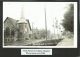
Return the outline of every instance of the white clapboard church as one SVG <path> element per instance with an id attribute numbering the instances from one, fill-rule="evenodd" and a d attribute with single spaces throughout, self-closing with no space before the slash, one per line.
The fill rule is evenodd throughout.
<path id="1" fill-rule="evenodd" d="M 4 24 L 4 42 L 12 42 L 17 41 L 28 40 L 32 37 L 31 36 L 32 33 L 30 24 L 29 19 L 25 19 L 24 17 L 23 10 L 21 12 L 21 16 L 20 20 L 16 20 L 12 18 L 8 17 L 5 19 Z"/>

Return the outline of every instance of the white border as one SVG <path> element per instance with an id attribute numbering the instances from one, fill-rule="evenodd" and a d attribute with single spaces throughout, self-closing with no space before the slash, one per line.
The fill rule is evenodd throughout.
<path id="1" fill-rule="evenodd" d="M 3 24 L 3 40 L 2 38 L 3 44 L 2 43 L 3 47 L 4 48 L 77 48 L 77 2 L 74 2 L 74 46 L 4 46 L 4 21 Z"/>

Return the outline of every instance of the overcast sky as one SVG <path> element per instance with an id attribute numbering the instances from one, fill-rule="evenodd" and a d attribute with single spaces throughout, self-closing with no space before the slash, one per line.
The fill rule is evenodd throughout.
<path id="1" fill-rule="evenodd" d="M 5 17 L 10 17 L 14 19 L 19 20 L 21 17 L 21 10 L 23 6 L 24 10 L 24 15 L 25 19 L 29 19 L 31 26 L 32 28 L 32 22 L 33 24 L 33 28 L 44 29 L 45 29 L 45 17 L 44 8 L 46 8 L 46 13 L 47 25 L 47 29 L 51 31 L 53 34 L 54 30 L 53 32 L 54 27 L 53 29 L 53 25 L 55 22 L 55 17 L 59 22 L 60 24 L 62 20 L 63 19 L 65 18 L 63 16 L 66 11 L 67 11 L 69 3 L 70 4 L 74 2 L 4 2 L 3 5 L 3 21 L 7 18 Z M 62 26 L 60 25 L 59 26 L 62 28 Z"/>

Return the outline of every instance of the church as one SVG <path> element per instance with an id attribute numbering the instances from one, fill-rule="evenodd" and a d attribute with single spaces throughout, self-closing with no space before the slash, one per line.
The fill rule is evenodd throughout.
<path id="1" fill-rule="evenodd" d="M 32 37 L 31 36 L 32 33 L 30 24 L 29 19 L 25 19 L 23 15 L 23 11 L 21 14 L 21 16 L 20 20 L 16 20 L 10 17 L 7 17 L 4 22 L 4 41 L 5 43 L 8 42 L 6 43 L 17 41 L 21 41 L 28 40 Z"/>

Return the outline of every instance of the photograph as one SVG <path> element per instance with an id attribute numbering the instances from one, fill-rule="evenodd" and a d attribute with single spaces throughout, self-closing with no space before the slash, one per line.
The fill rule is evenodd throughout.
<path id="1" fill-rule="evenodd" d="M 3 48 L 77 48 L 77 2 L 3 2 L 3 37 L 2 41 L 3 45 Z"/>

